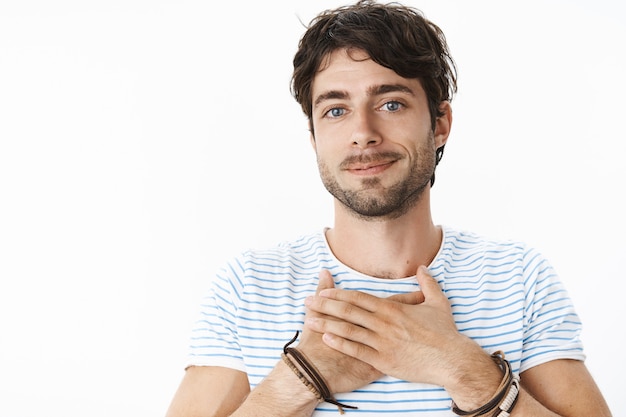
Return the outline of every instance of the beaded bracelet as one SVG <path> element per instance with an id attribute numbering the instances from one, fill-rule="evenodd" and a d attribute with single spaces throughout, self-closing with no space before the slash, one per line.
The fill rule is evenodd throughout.
<path id="1" fill-rule="evenodd" d="M 459 409 L 453 401 L 452 404 L 452 411 L 459 416 L 476 417 L 483 416 L 496 410 L 492 417 L 508 417 L 507 413 L 511 412 L 517 400 L 517 393 L 519 390 L 519 378 L 513 374 L 510 364 L 506 359 L 503 352 L 497 351 L 491 355 L 492 360 L 500 367 L 503 372 L 503 378 L 494 396 L 483 406 L 471 411 L 466 411 Z M 511 406 L 507 406 L 509 402 Z M 503 412 L 506 414 L 501 414 Z"/>
<path id="2" fill-rule="evenodd" d="M 320 401 L 324 400 L 321 394 L 313 384 L 306 378 L 289 358 L 283 353 L 281 356 L 283 360 L 300 380 L 316 397 Z"/>
<path id="3" fill-rule="evenodd" d="M 343 404 L 337 401 L 332 394 L 326 382 L 315 366 L 308 360 L 305 355 L 295 348 L 288 347 L 298 338 L 299 332 L 297 330 L 295 336 L 284 346 L 282 355 L 283 359 L 308 389 L 315 394 L 318 399 L 333 404 L 337 406 L 340 414 L 344 414 L 344 408 L 357 409 L 358 407 Z M 304 376 L 291 360 L 292 358 L 308 376 Z"/>

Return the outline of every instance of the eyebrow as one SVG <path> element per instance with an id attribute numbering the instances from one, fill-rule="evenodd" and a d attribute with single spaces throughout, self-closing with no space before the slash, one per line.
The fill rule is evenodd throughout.
<path id="1" fill-rule="evenodd" d="M 413 96 L 414 94 L 413 90 L 406 86 L 401 84 L 383 84 L 381 85 L 376 85 L 368 88 L 367 95 L 370 96 L 375 96 L 395 92 L 401 92 Z M 321 94 L 315 99 L 314 106 L 315 108 L 321 103 L 327 100 L 338 99 L 345 99 L 349 98 L 349 94 L 345 91 L 339 90 L 331 90 Z"/>
<path id="2" fill-rule="evenodd" d="M 349 97 L 348 93 L 344 91 L 334 90 L 330 90 L 332 91 L 329 91 L 319 95 L 316 99 L 314 103 L 314 107 L 316 107 L 321 103 L 328 100 L 337 99 L 345 99 Z"/>
<path id="3" fill-rule="evenodd" d="M 399 92 L 407 94 L 413 96 L 414 94 L 413 90 L 406 86 L 401 84 L 384 84 L 382 85 L 374 86 L 368 89 L 367 95 L 372 96 L 380 95 L 393 92 Z"/>

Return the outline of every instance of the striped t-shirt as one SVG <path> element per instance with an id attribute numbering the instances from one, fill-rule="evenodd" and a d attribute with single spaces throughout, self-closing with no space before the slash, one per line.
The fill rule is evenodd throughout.
<path id="1" fill-rule="evenodd" d="M 349 268 L 334 257 L 325 238 L 325 233 L 321 231 L 271 249 L 247 251 L 230 262 L 217 274 L 201 307 L 200 317 L 192 333 L 189 365 L 228 367 L 246 372 L 252 389 L 259 384 L 278 362 L 283 347 L 298 330 L 302 330 L 305 313 L 304 298 L 315 293 L 320 269 L 327 269 L 333 274 L 336 287 L 366 292 L 381 297 L 415 291 L 419 288 L 415 277 L 391 280 L 371 277 Z M 499 242 L 487 240 L 474 234 L 444 227 L 442 246 L 428 268 L 450 301 L 455 321 L 460 332 L 472 338 L 489 353 L 499 350 L 504 351 L 516 374 L 550 360 L 565 358 L 585 360 L 580 338 L 581 324 L 565 289 L 552 267 L 537 251 L 517 242 Z M 346 414 L 362 416 L 398 415 L 407 416 L 453 416 L 450 407 L 451 399 L 443 388 L 427 384 L 411 383 L 386 376 L 353 392 L 335 395 L 339 402 L 357 406 L 359 410 L 346 410 Z M 320 403 L 313 416 L 337 416 L 337 408 L 327 403 Z"/>

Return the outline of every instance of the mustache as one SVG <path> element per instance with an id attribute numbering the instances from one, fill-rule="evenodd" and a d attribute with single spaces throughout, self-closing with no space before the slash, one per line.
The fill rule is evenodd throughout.
<path id="1" fill-rule="evenodd" d="M 340 167 L 342 169 L 347 169 L 355 164 L 375 164 L 380 162 L 384 163 L 401 159 L 403 158 L 403 154 L 390 151 L 385 152 L 369 153 L 363 154 L 363 153 L 351 155 L 347 157 L 341 162 Z"/>

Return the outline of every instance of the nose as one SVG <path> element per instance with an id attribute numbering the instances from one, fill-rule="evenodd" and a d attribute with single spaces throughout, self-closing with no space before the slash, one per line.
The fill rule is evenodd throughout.
<path id="1" fill-rule="evenodd" d="M 375 119 L 375 116 L 365 111 L 355 112 L 353 121 L 354 123 L 352 135 L 352 144 L 363 149 L 369 147 L 379 145 L 382 141 L 382 136 L 379 134 Z"/>

